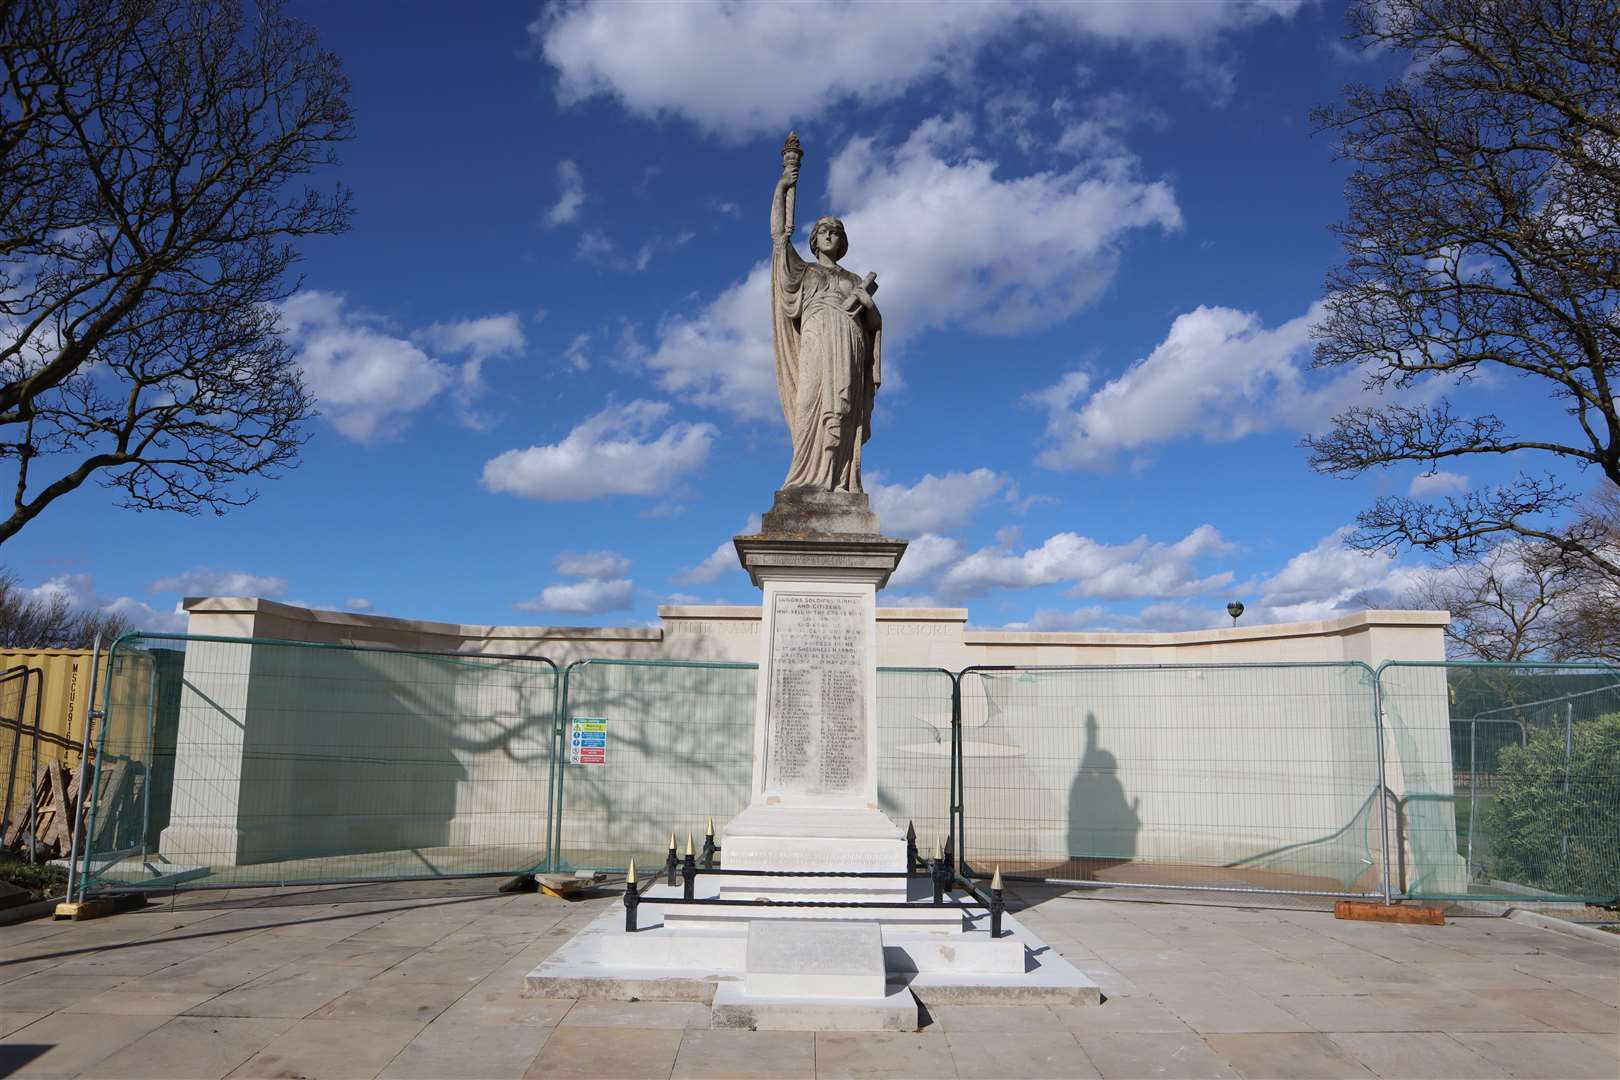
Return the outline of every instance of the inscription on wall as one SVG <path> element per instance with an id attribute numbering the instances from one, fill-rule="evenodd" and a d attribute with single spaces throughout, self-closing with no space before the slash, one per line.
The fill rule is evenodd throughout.
<path id="1" fill-rule="evenodd" d="M 851 595 L 777 592 L 774 598 L 770 652 L 770 680 L 767 713 L 767 789 L 806 794 L 858 794 L 864 791 L 867 779 L 866 715 L 866 624 L 861 597 Z"/>

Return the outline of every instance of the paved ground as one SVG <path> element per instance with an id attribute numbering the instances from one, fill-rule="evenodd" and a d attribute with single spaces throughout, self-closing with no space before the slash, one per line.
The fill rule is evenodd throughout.
<path id="1" fill-rule="evenodd" d="M 1440 928 L 1354 924 L 1302 908 L 1129 902 L 1060 895 L 1030 896 L 1021 918 L 1103 986 L 1109 1000 L 1097 1007 L 940 1008 L 917 1035 L 708 1031 L 706 1008 L 689 1004 L 581 1002 L 522 997 L 522 977 L 610 900 L 571 904 L 529 895 L 506 897 L 479 883 L 192 894 L 131 914 L 80 924 L 41 921 L 0 928 L 0 1075 L 127 1077 L 850 1077 L 1617 1077 L 1619 951 L 1502 919 L 1465 917 Z"/>

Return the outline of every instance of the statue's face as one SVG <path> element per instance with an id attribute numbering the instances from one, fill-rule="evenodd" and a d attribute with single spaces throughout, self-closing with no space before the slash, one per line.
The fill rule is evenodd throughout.
<path id="1" fill-rule="evenodd" d="M 847 237 L 841 226 L 835 222 L 824 222 L 817 225 L 814 237 L 816 250 L 827 253 L 836 262 L 848 249 Z"/>

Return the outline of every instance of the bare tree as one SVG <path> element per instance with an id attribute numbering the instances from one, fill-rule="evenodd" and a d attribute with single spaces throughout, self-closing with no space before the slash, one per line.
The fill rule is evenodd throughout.
<path id="1" fill-rule="evenodd" d="M 1484 551 L 1479 559 L 1432 568 L 1422 574 L 1404 601 L 1411 607 L 1450 611 L 1452 619 L 1446 631 L 1448 653 L 1453 657 L 1504 662 L 1527 660 L 1620 662 L 1620 587 L 1584 560 L 1571 559 L 1557 545 L 1514 538 Z M 1605 493 L 1582 504 L 1580 513 L 1587 527 L 1610 536 L 1606 551 L 1620 549 L 1620 500 Z"/>
<path id="2" fill-rule="evenodd" d="M 120 613 L 76 607 L 66 595 L 59 593 L 42 596 L 21 588 L 17 579 L 10 571 L 0 570 L 0 649 L 89 648 L 98 635 L 105 646 L 134 627 L 129 619 Z"/>
<path id="3" fill-rule="evenodd" d="M 1360 366 L 1370 387 L 1382 390 L 1433 389 L 1488 373 L 1557 400 L 1570 422 L 1540 431 L 1520 430 L 1498 415 L 1463 415 L 1445 397 L 1400 396 L 1337 416 L 1329 432 L 1305 440 L 1315 470 L 1344 477 L 1396 463 L 1515 457 L 1523 466 L 1515 480 L 1433 502 L 1385 496 L 1359 516 L 1354 542 L 1365 549 L 1409 545 L 1468 560 L 1507 537 L 1553 547 L 1573 565 L 1620 583 L 1620 554 L 1592 516 L 1573 511 L 1579 494 L 1547 470 L 1558 464 L 1598 470 L 1602 486 L 1620 486 L 1620 317 L 1620 8 L 1610 0 L 1364 0 L 1351 10 L 1352 37 L 1369 47 L 1397 50 L 1414 60 L 1405 76 L 1385 87 L 1350 86 L 1342 104 L 1318 109 L 1313 118 L 1339 137 L 1339 153 L 1358 167 L 1347 184 L 1347 217 L 1339 227 L 1347 260 L 1328 277 L 1325 317 L 1316 330 L 1316 363 Z"/>
<path id="4" fill-rule="evenodd" d="M 287 277 L 299 237 L 342 232 L 351 216 L 346 191 L 289 190 L 292 180 L 335 162 L 334 145 L 351 134 L 346 81 L 335 58 L 268 0 L 245 11 L 236 0 L 28 0 L 0 5 L 0 371 L 0 456 L 17 467 L 11 513 L 0 521 L 1 544 L 57 500 L 94 477 L 133 509 L 222 512 L 256 497 L 238 482 L 294 466 L 312 404 L 271 306 L 296 287 Z"/>

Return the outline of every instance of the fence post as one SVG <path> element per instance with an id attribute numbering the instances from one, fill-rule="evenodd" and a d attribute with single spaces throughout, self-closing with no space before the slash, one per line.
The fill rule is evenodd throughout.
<path id="1" fill-rule="evenodd" d="M 553 662 L 552 750 L 547 779 L 547 806 L 544 824 L 547 850 L 544 865 L 548 872 L 556 872 L 556 845 L 553 839 L 554 817 L 556 806 L 558 776 L 560 771 L 560 757 L 563 750 L 562 741 L 563 715 L 566 708 L 566 698 L 567 674 L 566 670 L 559 671 Z"/>
<path id="2" fill-rule="evenodd" d="M 93 640 L 92 662 L 85 708 L 85 724 L 80 766 L 81 771 L 79 804 L 73 811 L 73 827 L 70 832 L 69 873 L 66 895 L 67 902 L 82 901 L 89 869 L 90 855 L 88 837 L 84 837 L 85 866 L 82 872 L 77 871 L 77 858 L 81 837 L 87 826 L 94 827 L 94 806 L 99 780 L 99 753 L 95 769 L 91 771 L 89 755 L 93 723 L 99 712 L 103 720 L 103 738 L 105 734 L 106 711 L 95 708 L 95 695 L 97 690 L 101 636 L 98 631 Z M 109 651 L 109 676 L 111 664 L 111 652 L 116 650 L 116 640 Z M 92 805 L 92 812 L 87 816 L 84 811 L 87 804 Z M 88 786 L 83 778 L 88 775 L 90 781 Z M 78 896 L 74 891 L 77 882 Z"/>
<path id="3" fill-rule="evenodd" d="M 1392 903 L 1387 797 L 1390 793 L 1387 781 L 1382 674 L 1389 665 L 1386 661 L 1373 674 L 1373 716 L 1376 734 L 1377 769 L 1380 836 L 1382 855 L 1381 889 L 1385 906 Z"/>
<path id="4" fill-rule="evenodd" d="M 1470 789 L 1470 812 L 1466 848 L 1466 872 L 1471 882 L 1474 871 L 1474 860 L 1473 856 L 1475 819 L 1477 811 L 1477 718 L 1470 721 L 1470 755 L 1469 759 Z"/>

